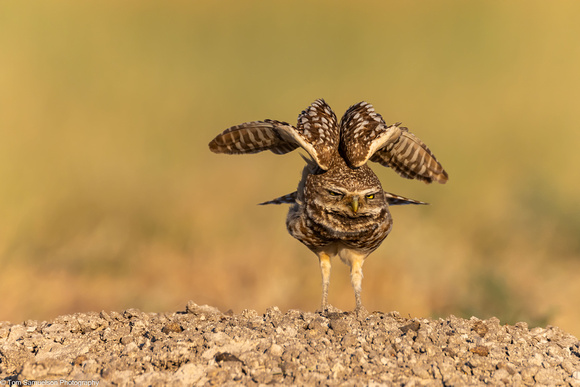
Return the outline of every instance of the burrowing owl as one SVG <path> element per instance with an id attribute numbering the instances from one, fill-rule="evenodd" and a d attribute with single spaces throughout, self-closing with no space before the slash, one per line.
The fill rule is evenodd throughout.
<path id="1" fill-rule="evenodd" d="M 299 115 L 296 128 L 285 122 L 270 120 L 249 122 L 229 128 L 209 143 L 210 150 L 216 153 L 238 154 L 253 153 L 269 150 L 276 154 L 285 154 L 301 146 L 309 154 L 297 191 L 262 204 L 291 204 L 286 221 L 288 232 L 305 245 L 318 256 L 322 275 L 322 312 L 327 311 L 329 307 L 327 300 L 332 257 L 339 256 L 344 263 L 350 266 L 351 282 L 354 289 L 357 313 L 363 310 L 361 299 L 362 266 L 366 257 L 377 248 L 388 235 L 392 227 L 389 205 L 412 204 L 426 204 L 383 191 L 379 179 L 365 163 L 369 160 L 391 168 L 405 178 L 414 178 L 429 183 L 434 181 L 445 183 L 448 179 L 448 175 L 425 144 L 398 123 L 388 126 L 370 104 L 361 102 L 348 108 L 339 125 L 334 113 L 324 100 L 318 99 Z"/>

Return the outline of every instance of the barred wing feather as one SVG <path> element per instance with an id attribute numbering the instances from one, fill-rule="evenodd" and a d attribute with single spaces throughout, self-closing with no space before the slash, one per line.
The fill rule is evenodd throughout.
<path id="1" fill-rule="evenodd" d="M 400 176 L 421 180 L 427 182 L 437 181 L 444 184 L 447 180 L 448 175 L 432 153 L 423 142 L 398 123 L 393 125 L 387 126 L 381 115 L 376 113 L 371 103 L 361 102 L 350 107 L 342 118 L 340 126 L 341 132 L 341 150 L 349 164 L 354 167 L 359 167 L 363 165 L 369 160 L 394 169 Z"/>
<path id="2" fill-rule="evenodd" d="M 210 150 L 215 153 L 238 154 L 249 154 L 269 150 L 276 154 L 284 154 L 292 151 L 299 147 L 303 148 L 320 167 L 325 170 L 329 169 L 334 152 L 338 149 L 339 138 L 335 115 L 328 105 L 320 98 L 313 103 L 299 115 L 297 128 L 285 122 L 273 120 L 256 121 L 244 123 L 227 129 L 209 143 Z"/>

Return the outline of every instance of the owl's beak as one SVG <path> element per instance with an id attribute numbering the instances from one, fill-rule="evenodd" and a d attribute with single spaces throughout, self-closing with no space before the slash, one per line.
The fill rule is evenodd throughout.
<path id="1" fill-rule="evenodd" d="M 359 200 L 358 196 L 354 196 L 352 199 L 351 206 L 354 213 L 356 214 L 358 210 L 359 206 Z"/>

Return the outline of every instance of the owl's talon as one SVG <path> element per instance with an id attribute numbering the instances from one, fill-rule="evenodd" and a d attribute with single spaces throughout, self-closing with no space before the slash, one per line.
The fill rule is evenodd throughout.
<path id="1" fill-rule="evenodd" d="M 354 311 L 353 312 L 359 320 L 365 319 L 369 314 L 368 310 L 363 306 L 362 305 L 357 307 L 356 307 Z"/>
<path id="2" fill-rule="evenodd" d="M 319 314 L 326 317 L 332 314 L 341 314 L 344 312 L 343 311 L 329 304 L 328 304 L 324 307 L 320 307 L 322 308 L 317 309 L 315 313 Z"/>

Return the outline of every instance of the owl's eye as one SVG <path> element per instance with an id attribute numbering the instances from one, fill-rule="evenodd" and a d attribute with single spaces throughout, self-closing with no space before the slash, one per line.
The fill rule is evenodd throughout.
<path id="1" fill-rule="evenodd" d="M 366 194 L 365 197 L 367 199 L 374 199 L 375 195 L 376 194 Z"/>
<path id="2" fill-rule="evenodd" d="M 336 191 L 328 190 L 328 193 L 332 196 L 337 196 L 335 197 L 342 196 L 342 194 L 341 193 Z"/>

